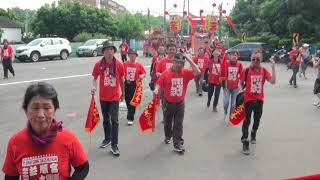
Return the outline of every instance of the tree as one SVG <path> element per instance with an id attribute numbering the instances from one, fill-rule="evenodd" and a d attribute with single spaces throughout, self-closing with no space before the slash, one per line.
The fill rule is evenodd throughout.
<path id="1" fill-rule="evenodd" d="M 127 12 L 124 13 L 119 15 L 117 20 L 117 24 L 118 28 L 117 27 L 118 37 L 129 39 L 132 38 L 139 38 L 143 37 L 144 33 L 144 29 L 142 24 L 141 24 L 140 20 L 133 15 Z"/>

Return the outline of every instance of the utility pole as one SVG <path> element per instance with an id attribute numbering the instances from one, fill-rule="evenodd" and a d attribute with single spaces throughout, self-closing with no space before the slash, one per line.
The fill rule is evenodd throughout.
<path id="1" fill-rule="evenodd" d="M 150 35 L 151 30 L 150 19 L 150 11 L 148 7 L 148 30 Z"/>
<path id="2" fill-rule="evenodd" d="M 166 7 L 166 0 L 164 0 L 164 11 L 163 12 L 164 16 L 163 19 L 164 17 L 163 22 L 163 32 L 166 32 L 166 13 L 165 15 Z"/>
<path id="3" fill-rule="evenodd" d="M 189 36 L 190 32 L 190 25 L 191 24 L 187 23 L 188 24 L 187 29 L 187 33 Z M 189 16 L 190 10 L 189 2 L 190 4 L 189 0 L 188 1 L 188 11 L 186 12 L 188 12 L 187 16 Z"/>
<path id="4" fill-rule="evenodd" d="M 221 27 L 222 13 L 222 8 L 223 2 L 220 2 L 222 3 L 218 6 L 220 6 L 219 15 L 219 24 L 218 28 L 219 26 L 218 35 L 218 36 L 220 43 L 222 38 L 221 35 L 222 37 L 221 31 Z"/>

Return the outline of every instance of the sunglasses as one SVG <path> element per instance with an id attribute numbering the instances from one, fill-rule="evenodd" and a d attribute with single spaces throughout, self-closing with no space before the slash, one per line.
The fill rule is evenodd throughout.
<path id="1" fill-rule="evenodd" d="M 253 61 L 260 62 L 260 58 L 252 58 L 251 61 Z"/>

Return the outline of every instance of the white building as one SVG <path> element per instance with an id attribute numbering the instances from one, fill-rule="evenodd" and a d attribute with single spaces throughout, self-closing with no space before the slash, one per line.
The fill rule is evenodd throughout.
<path id="1" fill-rule="evenodd" d="M 21 42 L 21 38 L 22 36 L 21 32 L 21 28 L 14 22 L 12 20 L 5 16 L 0 16 L 0 28 L 4 31 L 2 35 L 1 40 L 6 39 L 10 42 Z"/>

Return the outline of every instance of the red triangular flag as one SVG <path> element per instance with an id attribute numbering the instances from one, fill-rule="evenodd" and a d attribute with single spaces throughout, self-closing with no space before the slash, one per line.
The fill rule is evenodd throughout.
<path id="1" fill-rule="evenodd" d="M 132 99 L 131 100 L 130 105 L 135 106 L 133 107 L 138 107 L 140 104 L 142 100 L 142 93 L 143 91 L 142 82 L 141 80 L 137 80 L 136 82 L 136 86 L 134 94 Z"/>
<path id="2" fill-rule="evenodd" d="M 235 30 L 235 26 L 232 21 L 230 17 L 229 16 L 225 16 L 227 20 L 231 27 Z"/>
<path id="3" fill-rule="evenodd" d="M 87 119 L 85 125 L 85 131 L 89 133 L 91 133 L 97 126 L 100 120 L 98 109 L 97 109 L 94 97 L 94 95 L 92 95 L 91 101 L 88 112 L 87 117 Z"/>
<path id="4" fill-rule="evenodd" d="M 147 106 L 143 111 L 139 118 L 138 123 L 138 127 L 140 132 L 142 133 L 153 132 L 155 128 L 155 121 L 156 111 L 159 104 L 160 99 L 159 95 L 156 95 Z"/>

